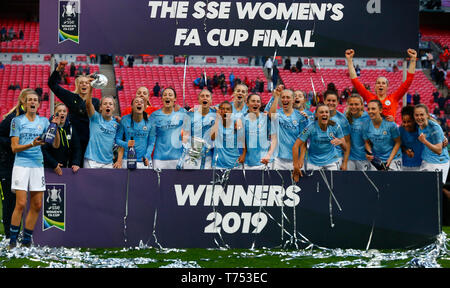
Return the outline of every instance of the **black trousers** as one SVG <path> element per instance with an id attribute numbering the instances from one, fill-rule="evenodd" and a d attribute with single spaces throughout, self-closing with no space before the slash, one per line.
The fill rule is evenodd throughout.
<path id="1" fill-rule="evenodd" d="M 2 219 L 6 238 L 9 238 L 10 234 L 10 227 L 11 219 L 14 209 L 15 209 L 16 197 L 11 191 L 11 176 L 0 176 L 1 191 L 0 196 L 2 200 Z"/>

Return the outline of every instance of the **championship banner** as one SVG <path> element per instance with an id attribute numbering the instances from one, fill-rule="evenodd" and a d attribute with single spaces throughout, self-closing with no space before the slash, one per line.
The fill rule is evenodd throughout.
<path id="1" fill-rule="evenodd" d="M 79 43 L 79 26 L 80 4 L 79 0 L 69 0 L 71 1 L 63 0 L 59 0 L 58 5 L 59 5 L 58 24 L 58 44 L 63 42 L 69 40 L 75 43 Z"/>
<path id="2" fill-rule="evenodd" d="M 65 211 L 66 201 L 65 203 L 66 195 L 66 191 L 65 184 L 51 184 L 47 183 L 46 187 L 46 191 L 44 191 L 43 207 L 42 211 L 43 215 L 43 231 L 54 227 L 63 231 L 65 231 Z"/>
<path id="3" fill-rule="evenodd" d="M 156 54 L 201 55 L 272 55 L 276 50 L 278 55 L 293 56 L 303 55 L 312 56 L 343 57 L 345 50 L 351 48 L 356 49 L 358 57 L 403 57 L 408 48 L 417 49 L 419 26 L 419 2 L 415 0 L 365 0 L 291 1 L 208 1 L 86 0 L 69 1 L 40 0 L 40 53 L 78 54 L 83 53 L 110 54 Z"/>
<path id="4" fill-rule="evenodd" d="M 69 169 L 63 169 L 63 176 L 58 176 L 49 168 L 46 172 L 46 183 L 65 183 L 66 192 L 66 210 L 65 231 L 57 229 L 35 229 L 34 240 L 36 245 L 56 247 L 135 247 L 143 244 L 148 246 L 170 248 L 248 248 L 254 247 L 281 248 L 303 248 L 313 245 L 330 248 L 379 249 L 390 249 L 420 247 L 433 243 L 441 232 L 442 186 L 440 172 L 405 172 L 311 171 L 297 183 L 292 182 L 290 171 L 259 171 L 167 170 L 160 172 L 149 170 L 101 169 L 81 169 L 75 174 Z M 57 201 L 59 194 L 55 192 L 61 186 L 49 184 L 49 201 Z M 39 219 L 36 227 L 46 227 L 39 224 L 48 217 L 44 214 Z"/>

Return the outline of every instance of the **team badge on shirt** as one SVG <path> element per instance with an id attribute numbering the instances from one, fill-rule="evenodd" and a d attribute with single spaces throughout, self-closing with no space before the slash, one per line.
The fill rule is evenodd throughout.
<path id="1" fill-rule="evenodd" d="M 293 124 L 296 125 L 299 123 L 295 120 L 293 120 Z"/>
<path id="2" fill-rule="evenodd" d="M 383 135 L 387 135 L 387 131 L 383 131 Z"/>
<path id="3" fill-rule="evenodd" d="M 386 102 L 385 100 L 385 105 L 390 106 L 391 104 L 391 103 L 388 99 Z"/>
<path id="4" fill-rule="evenodd" d="M 330 131 L 329 136 L 332 138 L 334 138 L 334 134 L 331 132 Z"/>
<path id="5" fill-rule="evenodd" d="M 147 130 L 147 126 L 143 126 L 143 130 L 146 131 Z"/>

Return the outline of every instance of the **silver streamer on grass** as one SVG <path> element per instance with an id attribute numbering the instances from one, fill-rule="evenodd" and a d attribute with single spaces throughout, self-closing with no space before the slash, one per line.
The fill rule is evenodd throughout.
<path id="1" fill-rule="evenodd" d="M 374 183 L 368 176 L 365 171 L 362 171 L 362 172 L 371 185 L 372 185 L 377 193 L 377 199 L 376 208 L 376 212 L 374 217 L 368 242 L 366 246 L 366 250 L 369 250 L 372 238 L 375 225 L 376 217 L 377 217 L 379 208 L 380 192 L 378 188 Z"/>
<path id="2" fill-rule="evenodd" d="M 128 211 L 129 185 L 130 169 L 127 169 L 127 178 L 126 193 L 125 210 L 125 215 L 123 219 L 124 231 L 123 230 L 124 238 L 124 242 L 126 246 L 127 244 L 127 223 Z"/>
<path id="3" fill-rule="evenodd" d="M 213 211 L 214 215 L 217 215 L 217 213 L 215 205 L 215 199 L 214 195 L 216 190 L 215 187 L 216 183 L 220 184 L 222 187 L 223 191 L 225 191 L 224 183 L 227 183 L 229 179 L 230 175 L 231 169 L 224 170 L 221 175 L 219 179 L 219 180 L 216 181 L 215 176 L 216 178 L 216 167 L 218 158 L 218 154 L 217 153 L 214 163 L 213 161 L 212 178 L 212 203 Z M 229 247 L 225 242 L 222 236 L 220 228 L 216 230 L 219 237 L 223 244 L 223 246 L 219 244 L 216 238 L 214 236 L 214 241 L 217 247 L 221 248 L 224 246 L 228 249 Z M 214 221 L 216 221 L 216 216 L 214 216 Z"/>
<path id="4" fill-rule="evenodd" d="M 155 208 L 154 221 L 153 226 L 152 235 L 155 241 L 155 243 L 159 248 L 163 248 L 162 247 L 158 241 L 157 238 L 156 233 L 156 229 L 158 210 L 159 209 Z M 158 183 L 158 192 L 161 198 L 162 198 L 162 194 L 160 182 L 160 177 L 161 169 L 157 168 L 153 170 L 157 173 Z"/>
<path id="5" fill-rule="evenodd" d="M 266 257 L 272 257 L 276 262 L 280 262 L 289 267 L 301 267 L 326 268 L 382 268 L 386 267 L 397 268 L 441 268 L 439 261 L 450 261 L 450 240 L 444 232 L 437 237 L 435 242 L 425 247 L 407 250 L 390 250 L 382 251 L 374 249 L 367 250 L 349 249 L 330 249 L 319 247 L 315 245 L 307 247 L 307 249 L 291 250 L 276 249 L 240 250 L 235 252 L 221 249 L 204 249 L 206 254 L 212 251 L 223 254 L 214 259 L 201 258 L 194 261 L 184 261 L 179 258 L 185 257 L 189 250 L 183 249 L 157 249 L 141 245 L 133 248 L 115 249 L 108 249 L 101 252 L 94 253 L 94 249 L 64 248 L 37 247 L 25 248 L 18 247 L 9 251 L 8 246 L 9 241 L 0 236 L 0 268 L 8 267 L 8 263 L 18 260 L 29 260 L 28 264 L 22 264 L 22 268 L 33 267 L 64 268 L 137 268 L 141 265 L 149 265 L 164 268 L 199 268 L 202 264 L 198 261 L 207 262 L 227 261 L 231 259 L 251 259 L 253 263 L 257 263 L 257 258 Z M 315 264 L 302 264 L 302 260 L 306 263 L 314 262 Z M 133 256 L 127 257 L 128 252 Z M 159 259 L 155 259 L 155 253 Z"/>

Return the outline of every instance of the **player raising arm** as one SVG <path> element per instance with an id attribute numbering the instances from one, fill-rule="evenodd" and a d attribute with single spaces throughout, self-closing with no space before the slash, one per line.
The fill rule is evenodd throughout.
<path id="1" fill-rule="evenodd" d="M 388 121 L 394 121 L 397 111 L 398 103 L 407 92 L 413 81 L 416 68 L 417 52 L 413 49 L 408 49 L 407 53 L 410 58 L 410 62 L 406 81 L 392 94 L 388 95 L 389 82 L 386 77 L 378 77 L 375 84 L 375 94 L 367 90 L 364 86 L 358 79 L 354 66 L 353 59 L 355 52 L 353 49 L 347 49 L 345 53 L 348 65 L 349 75 L 353 85 L 366 102 L 370 102 L 372 100 L 379 100 L 382 104 L 383 109 L 382 113 Z"/>

